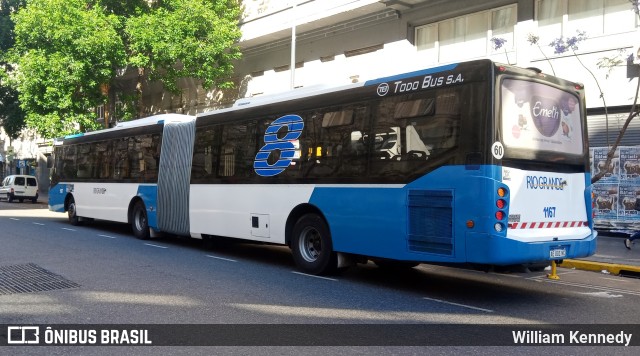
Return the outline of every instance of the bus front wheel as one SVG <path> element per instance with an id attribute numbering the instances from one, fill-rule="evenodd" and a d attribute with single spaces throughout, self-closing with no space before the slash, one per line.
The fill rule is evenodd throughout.
<path id="1" fill-rule="evenodd" d="M 139 239 L 145 240 L 150 238 L 150 234 L 147 217 L 146 211 L 144 203 L 139 201 L 135 203 L 132 212 L 132 217 L 131 222 L 132 226 L 133 234 Z"/>
<path id="2" fill-rule="evenodd" d="M 301 217 L 294 226 L 292 233 L 292 237 L 291 248 L 294 260 L 297 266 L 306 273 L 317 275 L 321 275 L 334 273 L 337 269 L 338 260 L 337 255 L 332 248 L 332 243 L 330 233 L 327 225 L 323 219 L 316 214 L 308 214 Z"/>

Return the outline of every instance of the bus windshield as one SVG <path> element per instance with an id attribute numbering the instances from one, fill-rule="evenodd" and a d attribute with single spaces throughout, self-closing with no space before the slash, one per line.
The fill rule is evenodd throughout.
<path id="1" fill-rule="evenodd" d="M 540 83 L 530 81 L 511 79 L 504 79 L 501 86 L 501 118 L 504 144 L 509 147 L 538 151 L 547 151 L 577 155 L 583 155 L 583 130 L 581 124 L 581 115 L 578 97 L 568 92 Z"/>

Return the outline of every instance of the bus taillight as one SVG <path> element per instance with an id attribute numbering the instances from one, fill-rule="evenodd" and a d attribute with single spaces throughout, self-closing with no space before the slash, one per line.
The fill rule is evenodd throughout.
<path id="1" fill-rule="evenodd" d="M 494 228 L 496 232 L 502 232 L 505 228 L 504 221 L 506 217 L 506 213 L 503 209 L 507 208 L 507 203 L 506 199 L 501 199 L 506 197 L 508 192 L 506 188 L 502 187 L 499 187 L 496 192 L 499 198 L 496 201 L 496 207 L 499 209 L 495 213 L 495 218 L 499 221 L 494 224 Z"/>

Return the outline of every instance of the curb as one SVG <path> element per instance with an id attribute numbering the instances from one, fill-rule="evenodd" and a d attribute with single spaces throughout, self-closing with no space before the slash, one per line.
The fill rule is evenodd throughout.
<path id="1" fill-rule="evenodd" d="M 618 275 L 623 274 L 640 275 L 640 266 L 636 266 L 620 264 L 599 262 L 578 260 L 565 259 L 562 264 L 557 265 L 563 268 L 573 268 L 582 270 L 595 271 L 599 272 L 605 270 L 612 274 Z"/>

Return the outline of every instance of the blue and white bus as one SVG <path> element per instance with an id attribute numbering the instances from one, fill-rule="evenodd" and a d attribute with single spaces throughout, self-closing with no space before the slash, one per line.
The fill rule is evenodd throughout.
<path id="1" fill-rule="evenodd" d="M 290 246 L 296 265 L 306 273 L 325 274 L 357 262 L 372 260 L 381 265 L 415 266 L 420 263 L 472 266 L 525 264 L 589 256 L 595 252 L 597 232 L 593 229 L 584 86 L 531 70 L 480 60 L 442 66 L 315 92 L 296 91 L 273 98 L 244 99 L 231 108 L 190 116 L 162 115 L 126 123 L 110 129 L 63 138 L 55 148 L 55 165 L 49 199 L 50 210 L 67 213 L 72 225 L 95 218 L 131 224 L 134 234 L 142 240 L 161 232 L 207 239 L 226 237 Z"/>

